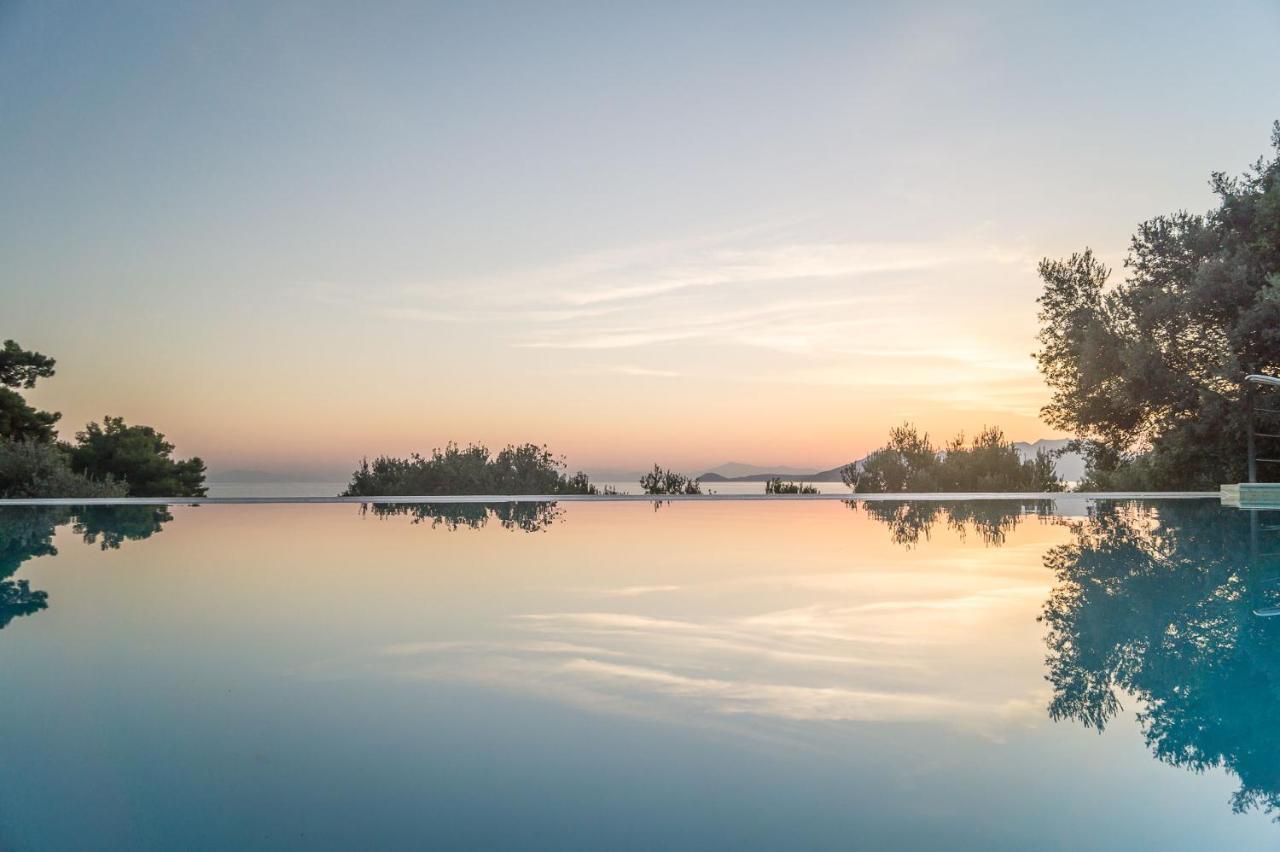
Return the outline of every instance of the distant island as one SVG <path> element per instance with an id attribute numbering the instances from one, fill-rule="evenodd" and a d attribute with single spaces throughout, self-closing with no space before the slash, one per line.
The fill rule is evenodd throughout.
<path id="1" fill-rule="evenodd" d="M 843 465 L 832 469 L 810 473 L 806 472 L 788 472 L 788 468 L 781 468 L 773 469 L 769 472 L 734 476 L 726 476 L 720 473 L 710 472 L 705 473 L 698 477 L 701 482 L 708 483 L 741 482 L 765 482 L 775 479 L 779 479 L 812 482 L 842 482 L 841 472 Z"/>
<path id="2" fill-rule="evenodd" d="M 703 483 L 762 482 L 779 479 L 807 482 L 841 482 L 845 464 L 825 470 L 811 472 L 787 466 L 765 467 L 732 462 L 714 468 L 697 478 Z M 1024 460 L 1034 459 L 1039 451 L 1059 453 L 1055 461 L 1056 474 L 1063 480 L 1069 482 L 1079 481 L 1084 475 L 1086 462 L 1082 454 L 1065 451 L 1071 439 L 1041 439 L 1034 442 L 1013 442 L 1012 446 Z M 851 463 L 861 468 L 867 459 L 863 458 Z M 745 471 L 735 475 L 732 471 Z"/>

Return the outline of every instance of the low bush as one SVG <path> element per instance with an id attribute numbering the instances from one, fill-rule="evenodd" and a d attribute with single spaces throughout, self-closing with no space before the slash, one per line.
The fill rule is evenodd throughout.
<path id="1" fill-rule="evenodd" d="M 128 485 L 109 476 L 98 478 L 72 471 L 66 447 L 56 444 L 22 440 L 18 441 L 0 440 L 0 498 L 11 499 L 64 497 L 73 498 L 122 497 L 129 494 Z"/>

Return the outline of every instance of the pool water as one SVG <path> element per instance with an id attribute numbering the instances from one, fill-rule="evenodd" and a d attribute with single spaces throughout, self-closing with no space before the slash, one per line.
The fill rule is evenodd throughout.
<path id="1" fill-rule="evenodd" d="M 0 849 L 184 848 L 887 849 L 1258 849 L 1280 844 L 1280 637 L 1280 559 L 1276 520 L 1202 499 L 1142 502 L 743 502 L 506 504 L 495 506 L 234 505 L 0 509 Z"/>

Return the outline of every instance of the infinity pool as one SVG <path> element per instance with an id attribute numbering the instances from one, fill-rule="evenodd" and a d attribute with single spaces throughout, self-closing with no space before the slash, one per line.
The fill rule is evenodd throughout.
<path id="1" fill-rule="evenodd" d="M 1276 521 L 1202 499 L 1137 503 L 915 502 L 587 503 L 391 507 L 256 505 L 0 509 L 0 849 L 174 848 L 911 849 L 1073 848 L 1256 849 L 1280 844 L 1280 673 L 1280 566 Z"/>

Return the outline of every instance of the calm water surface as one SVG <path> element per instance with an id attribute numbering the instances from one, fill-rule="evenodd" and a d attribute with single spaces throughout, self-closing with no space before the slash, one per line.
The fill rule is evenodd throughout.
<path id="1" fill-rule="evenodd" d="M 1280 601 L 1280 536 L 1269 519 L 1207 501 L 1091 504 L 1089 515 L 1060 517 L 1051 503 L 650 503 L 435 507 L 363 512 L 351 505 L 0 509 L 0 848 L 564 848 L 1255 849 L 1280 845 L 1270 811 L 1280 799 L 1280 620 L 1268 614 Z"/>

